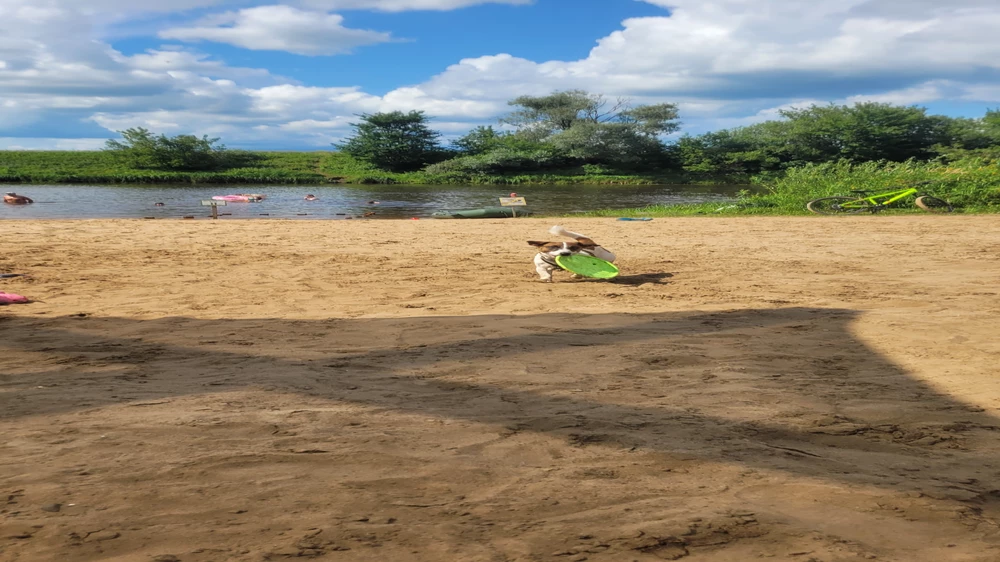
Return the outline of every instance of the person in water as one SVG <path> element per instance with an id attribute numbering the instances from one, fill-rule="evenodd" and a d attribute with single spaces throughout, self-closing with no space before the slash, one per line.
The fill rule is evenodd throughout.
<path id="1" fill-rule="evenodd" d="M 160 202 L 156 202 L 154 206 L 164 206 L 164 203 Z"/>
<path id="2" fill-rule="evenodd" d="M 3 197 L 3 202 L 10 204 L 30 204 L 35 202 L 31 198 L 22 195 L 18 195 L 13 192 L 6 192 Z"/>
<path id="3" fill-rule="evenodd" d="M 317 200 L 317 197 L 315 195 L 311 194 L 308 194 L 303 198 L 308 201 L 312 201 Z"/>

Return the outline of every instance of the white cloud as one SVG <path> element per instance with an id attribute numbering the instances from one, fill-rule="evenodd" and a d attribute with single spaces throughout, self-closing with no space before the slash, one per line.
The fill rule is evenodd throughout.
<path id="1" fill-rule="evenodd" d="M 304 109 L 319 115 L 326 115 L 330 110 L 349 107 L 361 112 L 378 111 L 379 98 L 365 93 L 354 87 L 323 88 L 288 84 L 283 84 L 257 89 L 248 89 L 244 92 L 252 101 L 252 109 L 255 113 L 272 115 L 276 117 L 289 116 L 295 113 L 302 114 Z"/>
<path id="2" fill-rule="evenodd" d="M 221 61 L 211 59 L 208 55 L 174 48 L 168 49 L 152 50 L 126 57 L 115 52 L 110 55 L 118 62 L 129 68 L 139 71 L 154 72 L 170 72 L 185 71 L 208 77 L 224 77 L 236 79 L 263 78 L 270 76 L 269 72 L 263 69 L 230 67 Z"/>
<path id="3" fill-rule="evenodd" d="M 383 96 L 378 107 L 378 111 L 408 111 L 413 110 L 424 111 L 430 115 L 443 116 L 460 116 L 484 119 L 495 115 L 504 109 L 503 103 L 498 100 L 480 100 L 457 97 L 441 97 L 435 96 L 418 87 L 403 87 L 392 91 Z"/>
<path id="4" fill-rule="evenodd" d="M 960 95 L 965 88 L 961 85 L 949 80 L 933 80 L 915 86 L 876 94 L 863 94 L 846 97 L 845 102 L 851 104 L 855 103 L 868 102 L 888 103 L 898 105 L 912 105 L 925 103 L 953 96 Z"/>
<path id="5" fill-rule="evenodd" d="M 639 102 L 677 101 L 686 125 L 697 129 L 748 124 L 775 117 L 778 108 L 809 103 L 879 101 L 908 104 L 949 100 L 990 104 L 1000 103 L 1000 43 L 993 38 L 1000 21 L 1000 5 L 993 0 L 957 0 L 944 4 L 931 0 L 768 0 L 644 0 L 670 9 L 661 16 L 626 19 L 619 30 L 597 40 L 589 54 L 578 60 L 533 61 L 503 53 L 462 59 L 420 83 L 404 85 L 378 96 L 347 82 L 331 87 L 318 87 L 287 80 L 264 69 L 234 67 L 190 48 L 164 46 L 138 54 L 124 55 L 105 40 L 108 26 L 152 25 L 149 12 L 216 8 L 227 11 L 186 26 L 175 26 L 163 32 L 167 38 L 223 42 L 251 49 L 275 49 L 308 54 L 333 54 L 392 38 L 387 32 L 352 29 L 333 10 L 442 10 L 487 3 L 482 0 L 292 0 L 286 5 L 253 6 L 257 0 L 179 0 L 157 3 L 111 0 L 0 0 L 0 134 L 43 122 L 51 125 L 39 137 L 52 135 L 52 123 L 91 128 L 77 136 L 95 136 L 96 125 L 111 131 L 138 125 L 169 133 L 221 135 L 227 144 L 322 145 L 342 137 L 357 113 L 416 109 L 426 111 L 443 133 L 461 132 L 507 111 L 506 101 L 520 94 L 542 95 L 556 89 L 580 88 L 613 96 L 633 96 Z M 523 0 L 499 0 L 493 3 L 526 4 Z"/>
<path id="6" fill-rule="evenodd" d="M 386 12 L 396 12 L 420 10 L 435 11 L 445 11 L 468 7 L 476 5 L 489 4 L 529 5 L 535 0 L 299 0 L 301 4 L 312 8 L 330 10 L 374 10 Z"/>
<path id="7" fill-rule="evenodd" d="M 985 102 L 991 104 L 995 104 L 1000 103 L 1000 83 L 993 83 L 987 84 L 974 84 L 964 88 L 958 99 L 965 101 L 980 102 Z"/>
<path id="8" fill-rule="evenodd" d="M 108 139 L 100 138 L 79 138 L 73 139 L 53 138 L 0 137 L 0 150 L 64 150 L 85 151 L 102 149 Z"/>
<path id="9" fill-rule="evenodd" d="M 327 134 L 333 130 L 339 130 L 345 128 L 353 119 L 349 117 L 339 117 L 322 121 L 313 119 L 293 121 L 282 124 L 277 128 L 287 131 L 309 133 L 314 134 Z"/>
<path id="10" fill-rule="evenodd" d="M 314 11 L 306 11 L 283 5 L 272 5 L 251 8 L 210 16 L 192 26 L 171 28 L 160 32 L 160 37 L 185 41 L 210 41 L 229 44 L 253 50 L 269 50 L 284 51 L 304 55 L 330 55 L 350 53 L 356 47 L 390 41 L 392 37 L 389 33 L 343 27 L 344 16 Z"/>
<path id="11" fill-rule="evenodd" d="M 436 118 L 433 123 L 434 128 L 446 133 L 464 132 L 479 124 L 489 122 L 504 106 L 498 103 L 431 98 L 417 88 L 401 88 L 381 97 L 365 93 L 358 88 L 326 88 L 287 84 L 257 88 L 246 88 L 239 92 L 248 101 L 245 110 L 229 114 L 205 112 L 195 105 L 188 109 L 168 111 L 144 111 L 100 112 L 90 117 L 94 122 L 109 130 L 121 130 L 132 127 L 142 127 L 169 134 L 184 132 L 221 136 L 228 141 L 261 141 L 269 139 L 296 138 L 307 144 L 324 147 L 348 134 L 349 123 L 358 121 L 358 114 L 400 110 L 422 110 Z M 225 88 L 210 95 L 221 96 Z"/>
<path id="12" fill-rule="evenodd" d="M 475 91 L 513 91 L 519 83 L 547 87 L 584 87 L 614 94 L 685 96 L 769 97 L 779 88 L 783 95 L 812 95 L 824 87 L 840 98 L 835 90 L 851 80 L 896 77 L 900 81 L 936 76 L 971 77 L 987 68 L 1000 69 L 1000 43 L 992 38 L 1000 21 L 1000 4 L 987 6 L 977 0 L 951 1 L 948 11 L 934 11 L 925 15 L 908 13 L 905 18 L 890 21 L 881 16 L 864 17 L 853 12 L 869 3 L 861 0 L 771 0 L 767 3 L 745 0 L 670 0 L 671 15 L 624 20 L 623 29 L 603 38 L 584 60 L 537 63 L 502 55 L 462 61 L 431 81 L 442 88 L 458 89 L 470 83 Z"/>

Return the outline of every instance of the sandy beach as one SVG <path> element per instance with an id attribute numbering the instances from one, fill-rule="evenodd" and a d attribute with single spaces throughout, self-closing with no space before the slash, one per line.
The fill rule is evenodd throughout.
<path id="1" fill-rule="evenodd" d="M 31 274 L 0 281 L 0 288 L 40 302 L 0 307 L 0 561 L 221 562 L 291 559 L 437 562 L 743 560 L 940 562 L 1000 560 L 1000 225 L 995 216 L 916 216 L 685 218 L 623 223 L 610 219 L 567 219 L 561 224 L 591 236 L 619 255 L 620 279 L 537 283 L 528 239 L 547 239 L 552 220 L 287 221 L 0 221 L 0 272 Z"/>

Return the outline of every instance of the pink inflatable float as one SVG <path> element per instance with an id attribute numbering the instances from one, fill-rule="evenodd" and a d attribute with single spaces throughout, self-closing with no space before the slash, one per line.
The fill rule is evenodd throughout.
<path id="1" fill-rule="evenodd" d="M 230 202 L 255 202 L 263 200 L 265 196 L 261 194 L 231 194 L 229 195 L 213 196 L 212 199 Z"/>
<path id="2" fill-rule="evenodd" d="M 29 301 L 26 297 L 19 295 L 0 291 L 0 305 L 8 304 L 23 303 L 28 303 Z"/>

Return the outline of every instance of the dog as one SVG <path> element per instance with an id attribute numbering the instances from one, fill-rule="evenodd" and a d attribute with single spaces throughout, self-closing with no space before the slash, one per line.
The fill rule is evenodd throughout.
<path id="1" fill-rule="evenodd" d="M 556 236 L 563 236 L 576 240 L 572 242 L 528 241 L 529 245 L 539 248 L 538 252 L 535 256 L 533 262 L 542 282 L 553 282 L 553 271 L 562 269 L 555 261 L 556 256 L 565 256 L 577 254 L 587 255 L 613 263 L 617 259 L 615 255 L 585 235 L 569 231 L 558 225 L 550 228 L 549 233 Z M 575 273 L 572 278 L 580 278 Z"/>

